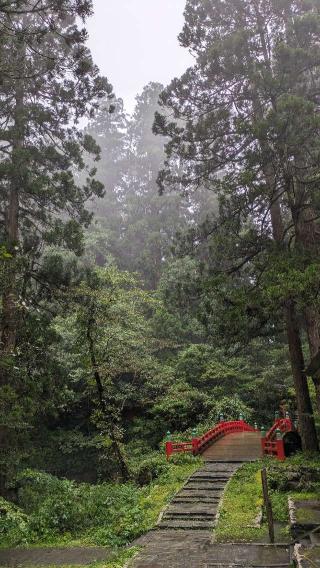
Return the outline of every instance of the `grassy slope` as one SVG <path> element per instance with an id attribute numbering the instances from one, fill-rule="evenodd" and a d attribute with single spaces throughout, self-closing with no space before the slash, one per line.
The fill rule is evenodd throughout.
<path id="1" fill-rule="evenodd" d="M 227 487 L 222 504 L 219 521 L 216 531 L 216 538 L 218 542 L 265 542 L 268 534 L 267 524 L 263 522 L 261 527 L 255 525 L 263 504 L 261 481 L 261 468 L 272 464 L 272 468 L 276 467 L 278 478 L 286 468 L 302 465 L 306 467 L 320 467 L 320 460 L 308 459 L 304 457 L 296 457 L 281 463 L 269 460 L 256 462 L 243 465 L 231 480 Z M 275 523 L 283 523 L 283 527 L 280 533 L 280 537 L 288 533 L 286 526 L 288 522 L 288 499 L 289 495 L 294 498 L 307 499 L 319 498 L 319 492 L 306 491 L 302 486 L 301 491 L 275 490 L 270 491 Z"/>

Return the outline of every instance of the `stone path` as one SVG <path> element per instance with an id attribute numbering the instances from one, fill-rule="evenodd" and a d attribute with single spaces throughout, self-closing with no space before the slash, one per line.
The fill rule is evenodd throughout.
<path id="1" fill-rule="evenodd" d="M 286 568 L 290 568 L 289 551 L 285 545 L 245 544 L 216 544 L 212 542 L 212 533 L 199 531 L 166 531 L 158 530 L 150 541 L 140 540 L 140 545 L 145 545 L 143 551 L 129 564 L 130 568 Z"/>
<path id="2" fill-rule="evenodd" d="M 215 525 L 218 508 L 222 493 L 228 481 L 241 464 L 240 462 L 228 463 L 207 462 L 204 467 L 191 476 L 184 486 L 174 498 L 164 513 L 158 525 L 157 529 L 205 529 L 212 530 Z"/>
<path id="3" fill-rule="evenodd" d="M 290 566 L 288 549 L 285 545 L 217 544 L 213 541 L 213 530 L 216 524 L 220 500 L 227 483 L 243 462 L 258 459 L 261 454 L 260 434 L 255 433 L 239 433 L 226 436 L 208 448 L 203 454 L 206 464 L 188 479 L 185 485 L 175 496 L 163 514 L 155 529 L 137 540 L 134 544 L 142 546 L 142 552 L 130 562 L 130 568 L 240 568 L 261 567 L 286 568 Z"/>
<path id="4" fill-rule="evenodd" d="M 110 550 L 102 547 L 82 548 L 78 546 L 73 548 L 41 548 L 0 550 L 0 567 L 12 567 L 37 565 L 38 566 L 57 566 L 74 565 L 78 566 L 87 565 L 97 561 L 104 561 L 110 558 Z"/>

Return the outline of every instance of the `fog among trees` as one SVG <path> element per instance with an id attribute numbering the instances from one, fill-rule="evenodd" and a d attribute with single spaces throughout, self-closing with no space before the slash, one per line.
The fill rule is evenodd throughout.
<path id="1" fill-rule="evenodd" d="M 25 471 L 93 484 L 151 481 L 167 430 L 180 439 L 190 438 L 193 428 L 202 433 L 223 417 L 228 420 L 241 414 L 258 426 L 272 424 L 274 412 L 284 407 L 298 422 L 304 450 L 318 451 L 320 409 L 319 316 L 320 241 L 319 156 L 320 13 L 318 0 L 213 0 L 187 0 L 179 43 L 194 56 L 194 65 L 168 85 L 150 81 L 137 96 L 134 112 L 128 115 L 121 96 L 100 73 L 87 46 L 85 24 L 93 9 L 91 0 L 0 1 L 0 292 L 1 296 L 0 395 L 1 494 L 4 500 L 15 501 Z M 36 542 L 42 529 L 37 524 L 27 542 Z"/>

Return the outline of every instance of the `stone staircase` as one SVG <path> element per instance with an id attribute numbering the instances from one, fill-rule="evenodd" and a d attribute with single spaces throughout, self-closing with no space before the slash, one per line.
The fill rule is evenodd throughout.
<path id="1" fill-rule="evenodd" d="M 241 464 L 240 462 L 224 463 L 207 462 L 204 467 L 191 476 L 184 486 L 173 499 L 161 518 L 156 528 L 159 529 L 177 529 L 194 530 L 205 529 L 212 530 L 215 525 L 219 503 L 224 489 L 231 476 L 232 476 Z"/>

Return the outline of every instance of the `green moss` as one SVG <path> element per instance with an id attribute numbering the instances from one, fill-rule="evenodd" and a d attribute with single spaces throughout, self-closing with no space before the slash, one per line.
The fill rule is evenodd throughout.
<path id="1" fill-rule="evenodd" d="M 303 524 L 318 524 L 319 520 L 319 511 L 306 507 L 298 507 L 296 510 L 295 514 L 297 522 Z"/>
<path id="2" fill-rule="evenodd" d="M 319 498 L 319 493 L 309 492 L 301 488 L 301 492 L 277 489 L 282 487 L 280 480 L 285 476 L 286 470 L 302 466 L 311 470 L 319 468 L 319 456 L 298 455 L 283 462 L 268 459 L 243 465 L 233 477 L 227 486 L 223 500 L 220 516 L 216 530 L 216 538 L 218 542 L 262 542 L 267 539 L 268 531 L 265 520 L 260 528 L 253 527 L 263 504 L 261 480 L 261 467 L 271 467 L 270 479 L 275 483 L 270 483 L 273 487 L 269 492 L 272 504 L 273 514 L 275 523 L 280 526 L 278 537 L 284 538 L 289 536 L 288 525 L 289 514 L 288 509 L 288 496 L 299 500 Z M 279 483 L 274 482 L 280 479 Z"/>
<path id="3" fill-rule="evenodd" d="M 226 489 L 215 534 L 218 542 L 244 542 L 260 540 L 264 538 L 266 534 L 266 527 L 259 528 L 254 526 L 262 506 L 262 495 L 260 475 L 261 464 L 258 462 L 243 465 L 230 481 Z"/>

